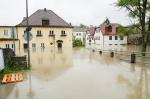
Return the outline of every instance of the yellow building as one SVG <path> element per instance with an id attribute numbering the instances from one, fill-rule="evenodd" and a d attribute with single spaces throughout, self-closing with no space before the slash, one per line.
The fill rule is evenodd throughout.
<path id="1" fill-rule="evenodd" d="M 15 48 L 19 48 L 19 41 L 17 36 L 16 29 L 14 26 L 0 26 L 0 48 L 12 48 L 12 50 L 15 46 Z"/>
<path id="2" fill-rule="evenodd" d="M 69 24 L 52 11 L 51 10 L 43 9 L 44 10 L 39 10 L 34 13 L 30 16 L 29 17 L 29 26 L 33 27 L 32 28 L 31 33 L 33 37 L 31 41 L 30 42 L 30 48 L 45 48 L 58 47 L 62 48 L 67 47 L 72 47 L 72 31 L 73 27 Z M 24 38 L 24 36 L 26 28 L 27 21 L 25 17 L 22 22 L 14 27 L 12 26 L 0 26 L 0 47 L 3 48 L 13 48 L 13 41 L 15 40 L 16 46 L 15 47 L 21 49 L 23 48 L 27 48 L 28 47 L 27 42 Z M 15 32 L 15 38 L 14 40 L 13 38 L 12 34 L 13 34 L 12 30 Z M 12 29 L 13 27 L 15 29 Z"/>

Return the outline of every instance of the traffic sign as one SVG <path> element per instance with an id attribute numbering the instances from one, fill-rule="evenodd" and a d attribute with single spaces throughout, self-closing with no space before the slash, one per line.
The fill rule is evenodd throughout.
<path id="1" fill-rule="evenodd" d="M 23 36 L 26 41 L 28 41 L 28 33 L 26 31 L 25 34 Z M 29 32 L 29 41 L 31 41 L 33 37 L 34 36 L 30 33 L 32 32 Z"/>

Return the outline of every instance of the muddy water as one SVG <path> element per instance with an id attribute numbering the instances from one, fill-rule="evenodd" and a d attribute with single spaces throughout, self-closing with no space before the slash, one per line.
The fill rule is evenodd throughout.
<path id="1" fill-rule="evenodd" d="M 31 50 L 31 54 L 32 70 L 24 73 L 25 78 L 23 82 L 17 83 L 16 84 L 0 85 L 0 99 L 150 99 L 150 66 L 138 65 L 139 64 L 134 65 L 123 61 L 121 61 L 115 58 L 110 58 L 109 54 L 102 55 L 100 56 L 98 52 L 93 53 L 90 49 L 81 48 L 71 49 L 67 48 L 67 49 L 58 50 L 58 49 L 36 49 Z M 22 51 L 21 54 L 25 54 Z"/>

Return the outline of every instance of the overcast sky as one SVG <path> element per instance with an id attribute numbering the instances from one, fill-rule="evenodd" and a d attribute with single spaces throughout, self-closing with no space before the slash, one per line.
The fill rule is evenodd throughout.
<path id="1" fill-rule="evenodd" d="M 70 22 L 74 25 L 79 25 L 80 23 L 89 25 L 93 25 L 97 26 L 99 25 L 108 17 L 112 23 L 118 23 L 123 25 L 127 25 L 131 23 L 128 18 L 127 13 L 123 10 L 121 10 L 113 5 L 118 0 L 29 0 L 29 15 L 30 15 L 39 9 L 43 9 L 46 8 L 52 10 L 61 17 L 68 22 Z M 1 1 L 0 6 L 0 25 L 15 25 L 21 22 L 23 18 L 24 17 L 26 16 L 25 1 L 27 0 L 0 0 Z"/>

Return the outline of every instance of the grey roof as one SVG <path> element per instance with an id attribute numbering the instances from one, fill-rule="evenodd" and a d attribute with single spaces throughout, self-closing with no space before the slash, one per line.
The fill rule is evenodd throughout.
<path id="1" fill-rule="evenodd" d="M 86 32 L 87 30 L 87 28 L 74 27 L 73 30 L 73 32 Z"/>
<path id="2" fill-rule="evenodd" d="M 41 10 L 38 10 L 30 16 L 29 17 L 29 25 L 32 26 L 42 26 L 42 19 L 45 19 L 50 21 L 49 26 L 52 27 L 73 27 L 65 21 L 63 19 L 53 12 L 54 11 L 43 9 L 39 9 Z M 26 26 L 27 22 L 26 17 L 21 23 L 16 26 Z"/>

